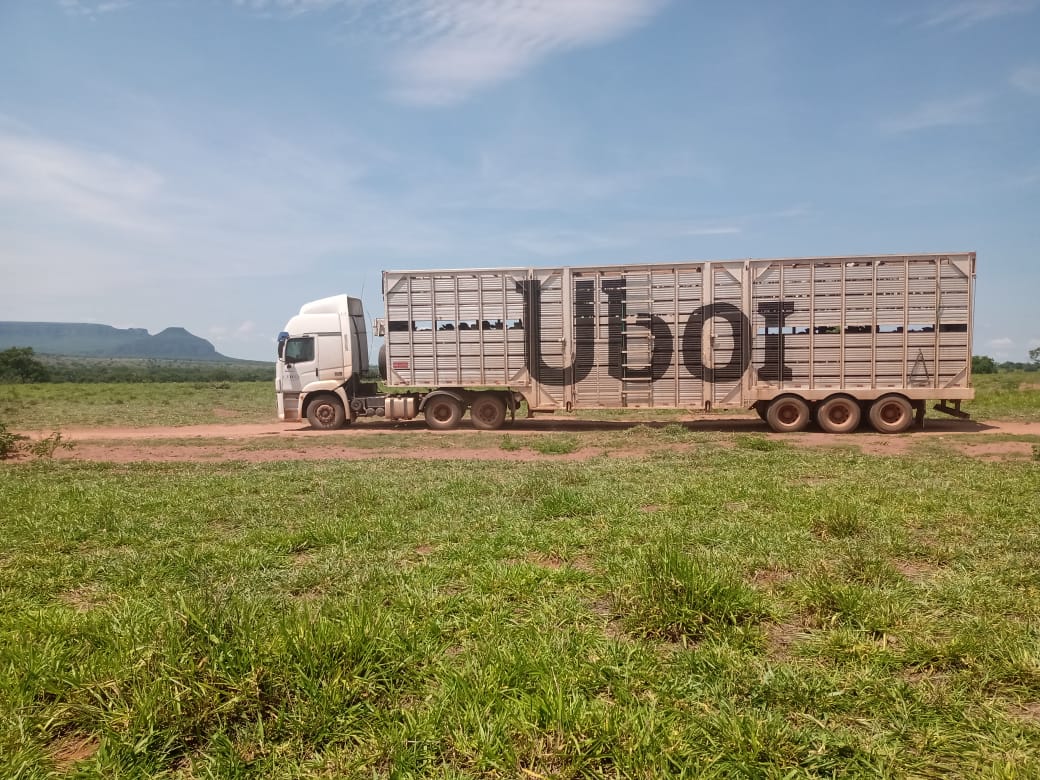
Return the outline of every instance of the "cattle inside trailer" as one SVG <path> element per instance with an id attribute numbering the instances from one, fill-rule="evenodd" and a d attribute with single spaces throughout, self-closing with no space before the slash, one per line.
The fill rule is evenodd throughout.
<path id="1" fill-rule="evenodd" d="M 385 335 L 385 395 L 359 379 L 358 362 L 349 356 L 358 317 L 343 317 L 338 342 L 328 342 L 341 374 L 324 378 L 316 365 L 313 382 L 285 381 L 283 350 L 290 340 L 306 338 L 306 307 L 290 322 L 280 348 L 280 409 L 294 407 L 314 424 L 326 428 L 309 408 L 318 402 L 335 424 L 367 414 L 403 418 L 423 414 L 434 428 L 456 427 L 467 408 L 476 427 L 499 428 L 524 400 L 530 413 L 613 408 L 756 409 L 776 431 L 797 431 L 815 419 L 826 432 L 851 432 L 866 418 L 877 431 L 905 431 L 930 399 L 940 402 L 938 409 L 960 415 L 960 402 L 973 397 L 970 374 L 974 253 L 953 254 L 723 261 L 588 267 L 485 269 L 384 272 L 385 319 L 377 321 L 377 333 Z M 317 303 L 327 306 L 353 300 L 340 296 Z"/>

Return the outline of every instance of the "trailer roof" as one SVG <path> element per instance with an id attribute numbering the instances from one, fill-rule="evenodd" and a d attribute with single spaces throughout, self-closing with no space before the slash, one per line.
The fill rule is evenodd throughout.
<path id="1" fill-rule="evenodd" d="M 572 271 L 623 270 L 633 268 L 669 268 L 699 266 L 714 263 L 723 263 L 748 262 L 757 264 L 780 263 L 820 263 L 901 260 L 908 258 L 956 257 L 975 259 L 976 253 L 972 250 L 958 252 L 919 252 L 895 254 L 853 255 L 805 257 L 752 258 L 621 263 L 617 264 L 583 265 L 541 265 L 453 268 L 401 269 L 384 270 L 383 274 L 423 275 L 434 274 L 456 274 L 522 272 L 537 270 L 557 270 L 568 269 Z"/>

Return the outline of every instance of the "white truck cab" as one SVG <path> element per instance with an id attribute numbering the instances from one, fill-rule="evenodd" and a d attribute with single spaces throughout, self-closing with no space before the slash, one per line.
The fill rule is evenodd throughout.
<path id="1" fill-rule="evenodd" d="M 364 311 L 361 299 L 338 295 L 305 304 L 296 316 L 292 317 L 279 335 L 276 386 L 279 420 L 296 421 L 307 415 L 307 407 L 314 407 L 311 413 L 326 427 L 338 427 L 344 423 L 349 409 L 349 392 L 369 369 L 368 342 Z M 322 395 L 329 399 L 329 403 L 315 405 Z"/>

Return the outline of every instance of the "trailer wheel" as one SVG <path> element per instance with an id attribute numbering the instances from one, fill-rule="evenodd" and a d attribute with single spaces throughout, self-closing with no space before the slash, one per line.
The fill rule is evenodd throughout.
<path id="1" fill-rule="evenodd" d="M 757 401 L 753 406 L 754 410 L 763 421 L 767 421 L 767 414 L 769 406 L 769 403 L 764 401 Z"/>
<path id="2" fill-rule="evenodd" d="M 775 432 L 787 433 L 803 431 L 809 424 L 811 417 L 809 406 L 802 398 L 792 395 L 785 395 L 777 398 L 770 402 L 766 414 L 766 421 Z"/>
<path id="3" fill-rule="evenodd" d="M 874 429 L 881 433 L 891 434 L 904 432 L 913 424 L 914 412 L 911 402 L 902 396 L 893 394 L 884 396 L 873 402 L 869 411 L 869 420 Z"/>
<path id="4" fill-rule="evenodd" d="M 854 432 L 859 425 L 861 418 L 861 409 L 859 403 L 848 396 L 840 395 L 835 395 L 824 400 L 816 410 L 816 419 L 821 429 L 828 433 L 842 434 Z"/>
<path id="5" fill-rule="evenodd" d="M 506 418 L 506 405 L 500 393 L 487 392 L 478 394 L 472 403 L 470 409 L 470 416 L 474 428 L 485 430 L 496 430 L 502 427 Z"/>
<path id="6" fill-rule="evenodd" d="M 345 424 L 346 416 L 344 408 L 338 397 L 330 393 L 322 393 L 308 403 L 306 413 L 307 419 L 312 428 L 323 430 L 331 430 L 340 428 Z"/>
<path id="7" fill-rule="evenodd" d="M 437 395 L 427 400 L 424 410 L 427 426 L 434 430 L 450 430 L 459 426 L 463 413 L 463 408 L 459 401 L 448 395 Z"/>

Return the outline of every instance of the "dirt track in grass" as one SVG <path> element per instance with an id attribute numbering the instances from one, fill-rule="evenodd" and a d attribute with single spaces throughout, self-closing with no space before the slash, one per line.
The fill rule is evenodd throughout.
<path id="1" fill-rule="evenodd" d="M 744 436 L 758 436 L 796 447 L 852 447 L 869 454 L 899 455 L 926 443 L 950 447 L 977 458 L 1004 460 L 1030 459 L 1040 438 L 1040 423 L 994 421 L 928 420 L 924 429 L 890 437 L 865 430 L 847 435 L 832 435 L 812 430 L 797 434 L 774 434 L 754 415 L 695 415 L 663 421 L 596 420 L 559 416 L 517 420 L 500 431 L 475 431 L 465 426 L 453 432 L 430 432 L 422 421 L 394 422 L 367 419 L 341 431 L 314 431 L 306 423 L 234 424 L 132 428 L 69 428 L 61 431 L 63 439 L 74 442 L 73 450 L 58 449 L 55 458 L 108 462 L 184 462 L 305 460 L 395 458 L 419 458 L 431 460 L 488 459 L 507 461 L 584 460 L 596 457 L 638 457 L 665 452 L 679 453 L 705 447 L 731 447 Z M 545 453 L 536 442 L 555 436 L 568 438 L 567 452 Z M 657 431 L 667 428 L 674 433 L 678 425 L 696 441 L 673 441 Z M 645 436 L 624 435 L 638 427 L 643 427 Z M 52 432 L 24 432 L 36 439 Z"/>

